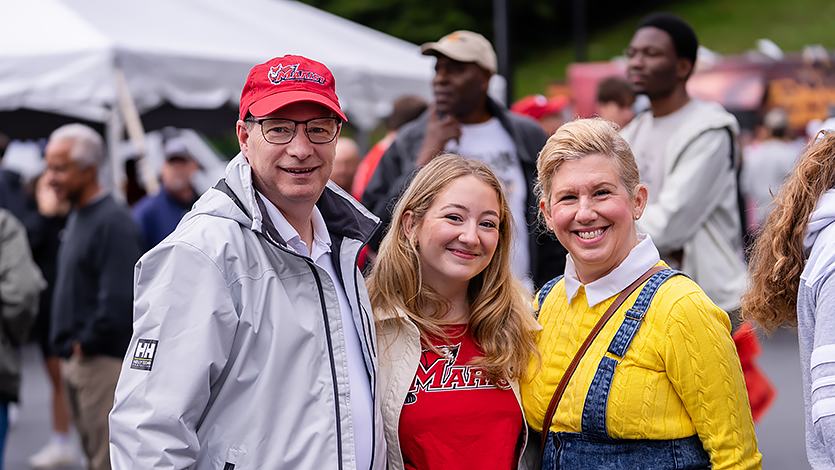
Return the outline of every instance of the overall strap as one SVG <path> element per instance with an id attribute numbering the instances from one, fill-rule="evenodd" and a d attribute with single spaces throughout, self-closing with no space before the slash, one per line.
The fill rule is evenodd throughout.
<path id="1" fill-rule="evenodd" d="M 662 266 L 656 266 L 651 268 L 620 293 L 614 301 L 604 313 L 598 321 L 578 350 L 562 377 L 550 401 L 543 421 L 543 425 L 541 435 L 541 450 L 540 461 L 544 453 L 546 446 L 548 433 L 553 419 L 553 416 L 570 379 L 583 356 L 591 344 L 613 314 L 623 303 L 627 299 L 629 295 L 648 279 L 660 271 L 668 270 L 670 269 Z"/>
<path id="2" fill-rule="evenodd" d="M 651 277 L 639 294 L 633 306 L 625 312 L 625 318 L 609 346 L 608 352 L 618 357 L 623 358 L 626 353 L 639 329 L 643 319 L 659 287 L 667 280 L 675 275 L 684 275 L 684 273 L 676 270 L 669 269 L 660 272 Z"/>
<path id="3" fill-rule="evenodd" d="M 537 296 L 537 307 L 536 316 L 538 319 L 539 312 L 542 308 L 545 300 L 552 289 L 556 283 L 564 277 L 564 275 L 559 275 L 546 283 L 540 290 Z"/>
<path id="4" fill-rule="evenodd" d="M 618 360 L 604 355 L 599 364 L 588 393 L 584 404 L 581 427 L 583 432 L 599 438 L 609 438 L 606 426 L 606 414 L 609 394 Z M 625 313 L 624 319 L 608 347 L 608 353 L 622 359 L 628 350 L 659 287 L 672 276 L 684 273 L 674 270 L 666 269 L 654 274 L 647 282 L 639 294 L 634 304 Z"/>

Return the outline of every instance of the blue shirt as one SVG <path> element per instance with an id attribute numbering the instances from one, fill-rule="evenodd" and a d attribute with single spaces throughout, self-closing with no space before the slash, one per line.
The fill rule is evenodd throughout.
<path id="1" fill-rule="evenodd" d="M 143 197 L 133 208 L 133 217 L 139 227 L 145 242 L 145 248 L 149 249 L 153 247 L 174 231 L 179 222 L 192 205 L 193 201 L 186 203 L 172 197 L 162 188 L 156 195 Z"/>

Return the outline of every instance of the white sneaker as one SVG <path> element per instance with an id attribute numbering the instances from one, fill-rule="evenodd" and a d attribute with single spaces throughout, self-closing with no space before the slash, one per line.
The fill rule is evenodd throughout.
<path id="1" fill-rule="evenodd" d="M 61 443 L 50 441 L 38 452 L 29 458 L 29 463 L 31 467 L 38 469 L 48 469 L 63 466 L 72 465 L 76 463 L 75 451 L 71 443 Z"/>

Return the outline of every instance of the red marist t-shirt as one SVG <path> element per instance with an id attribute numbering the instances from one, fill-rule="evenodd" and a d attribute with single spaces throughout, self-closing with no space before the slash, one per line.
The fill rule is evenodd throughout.
<path id="1" fill-rule="evenodd" d="M 506 381 L 496 385 L 484 377 L 481 369 L 467 365 L 471 359 L 482 355 L 469 332 L 459 337 L 466 325 L 448 328 L 449 343 L 432 341 L 444 355 L 440 356 L 427 349 L 423 350 L 418 368 L 400 416 L 399 435 L 406 470 L 457 469 L 515 469 L 518 461 L 517 448 L 524 425 L 521 411 L 513 392 Z"/>

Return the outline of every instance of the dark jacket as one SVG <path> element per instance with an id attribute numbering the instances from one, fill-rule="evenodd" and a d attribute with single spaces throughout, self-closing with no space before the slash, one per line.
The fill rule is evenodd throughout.
<path id="1" fill-rule="evenodd" d="M 492 115 L 496 116 L 514 141 L 528 188 L 526 217 L 528 223 L 531 276 L 535 286 L 539 287 L 552 278 L 564 272 L 566 251 L 553 236 L 543 232 L 537 218 L 539 204 L 533 190 L 536 179 L 536 162 L 538 154 L 548 139 L 537 123 L 531 119 L 514 114 L 488 98 L 488 109 Z M 418 169 L 415 160 L 424 140 L 429 118 L 429 110 L 417 119 L 399 130 L 396 139 L 383 156 L 363 195 L 362 203 L 381 219 L 383 226 L 387 227 L 391 220 L 391 212 L 398 199 Z M 373 249 L 377 250 L 382 235 L 378 235 L 371 245 Z"/>
<path id="2" fill-rule="evenodd" d="M 106 196 L 70 213 L 58 255 L 58 269 L 52 305 L 51 342 L 57 356 L 68 357 L 72 355 L 74 342 L 79 342 L 84 353 L 90 355 L 105 355 L 123 359 L 132 334 L 133 273 L 135 264 L 141 255 L 141 236 L 128 210 L 120 205 L 111 196 Z"/>

